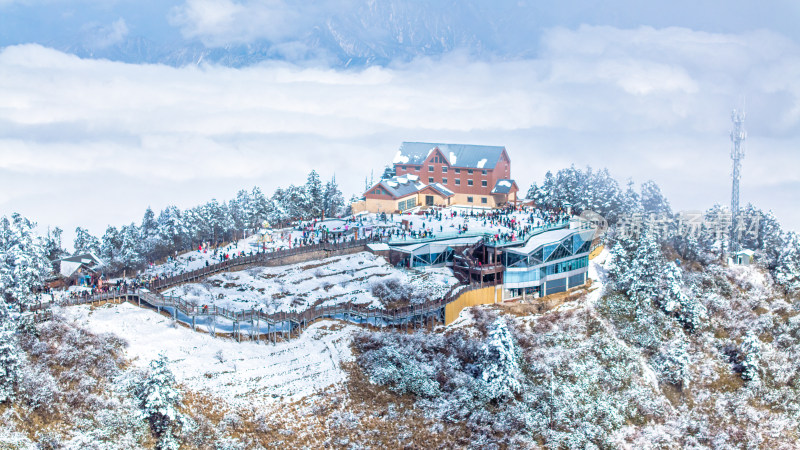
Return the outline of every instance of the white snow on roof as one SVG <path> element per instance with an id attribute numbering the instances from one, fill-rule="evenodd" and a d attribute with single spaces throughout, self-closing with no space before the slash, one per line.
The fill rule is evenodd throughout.
<path id="1" fill-rule="evenodd" d="M 401 150 L 398 150 L 398 151 L 393 160 L 394 165 L 395 164 L 404 164 L 408 163 L 410 157 L 403 155 Z"/>
<path id="2" fill-rule="evenodd" d="M 61 261 L 60 266 L 60 272 L 62 276 L 66 277 L 70 277 L 82 264 L 78 262 Z"/>
<path id="3" fill-rule="evenodd" d="M 457 162 L 457 155 L 453 152 L 451 151 L 449 155 L 450 157 L 450 165 L 455 165 Z"/>
<path id="4" fill-rule="evenodd" d="M 506 180 L 501 180 L 503 181 L 499 181 L 498 184 L 499 186 L 508 187 L 512 187 L 511 182 L 510 182 Z"/>
<path id="5" fill-rule="evenodd" d="M 406 184 L 410 181 L 405 177 L 397 177 L 396 180 L 398 182 L 401 184 Z"/>
<path id="6" fill-rule="evenodd" d="M 390 250 L 390 248 L 388 244 L 384 243 L 371 243 L 366 246 L 373 251 L 386 251 Z"/>
<path id="7" fill-rule="evenodd" d="M 486 158 L 482 158 L 477 164 L 477 168 L 484 168 L 485 164 L 487 163 L 487 159 Z"/>
<path id="8" fill-rule="evenodd" d="M 413 181 L 417 181 L 419 180 L 419 176 L 418 175 L 406 174 L 405 176 L 408 180 Z"/>
<path id="9" fill-rule="evenodd" d="M 393 181 L 387 180 L 386 183 L 389 186 L 393 188 L 394 188 L 398 187 L 398 183 L 397 183 Z"/>

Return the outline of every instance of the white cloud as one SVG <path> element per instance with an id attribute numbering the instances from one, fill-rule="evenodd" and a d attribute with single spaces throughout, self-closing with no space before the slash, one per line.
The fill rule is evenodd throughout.
<path id="1" fill-rule="evenodd" d="M 173 25 L 180 27 L 184 36 L 188 38 L 201 38 L 206 45 L 217 46 L 234 43 L 245 43 L 260 39 L 273 41 L 296 37 L 300 34 L 307 32 L 310 25 L 327 11 L 333 11 L 332 5 L 338 3 L 329 1 L 301 2 L 290 4 L 283 0 L 187 0 L 184 4 L 173 9 L 170 20 Z M 339 2 L 338 7 L 344 6 Z"/>
<path id="2" fill-rule="evenodd" d="M 122 42 L 128 34 L 129 31 L 125 19 L 119 18 L 108 26 L 98 28 L 96 32 L 96 40 L 94 44 L 98 48 L 103 48 Z"/>
<path id="3" fill-rule="evenodd" d="M 144 206 L 162 207 L 173 201 L 185 207 L 212 197 L 230 198 L 237 189 L 259 183 L 267 192 L 279 185 L 301 182 L 311 167 L 332 175 L 351 193 L 361 190 L 365 176 L 389 163 L 401 140 L 428 140 L 507 145 L 512 159 L 514 176 L 523 189 L 546 171 L 573 163 L 609 167 L 615 176 L 659 181 L 678 208 L 701 209 L 715 202 L 729 201 L 729 112 L 743 94 L 747 94 L 749 142 L 743 182 L 743 199 L 779 210 L 777 215 L 800 229 L 800 218 L 786 196 L 774 190 L 800 184 L 798 145 L 800 141 L 800 50 L 782 37 L 764 32 L 736 35 L 718 35 L 681 29 L 618 29 L 583 27 L 573 31 L 557 29 L 546 34 L 539 59 L 487 63 L 473 61 L 462 54 L 361 71 L 299 67 L 279 62 L 241 69 L 210 66 L 172 67 L 85 60 L 35 45 L 9 47 L 0 52 L 0 192 L 0 215 L 23 208 L 46 223 L 61 224 L 51 202 L 53 198 L 99 223 L 94 231 L 127 211 L 137 220 Z M 104 212 L 99 215 L 93 202 L 73 201 L 84 179 L 85 191 L 103 200 Z M 52 188 L 44 199 L 37 184 L 69 183 L 71 190 Z"/>

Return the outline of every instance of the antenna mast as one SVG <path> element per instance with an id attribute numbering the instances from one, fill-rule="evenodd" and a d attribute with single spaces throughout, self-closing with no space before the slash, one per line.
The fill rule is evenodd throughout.
<path id="1" fill-rule="evenodd" d="M 739 205 L 739 190 L 741 174 L 741 160 L 744 159 L 745 153 L 744 142 L 746 138 L 746 132 L 743 125 L 745 118 L 745 112 L 734 109 L 731 115 L 731 119 L 733 123 L 733 129 L 730 134 L 732 144 L 731 157 L 733 161 L 732 184 L 731 209 L 731 227 L 729 251 L 733 252 L 738 250 L 737 227 L 742 225 L 738 223 Z"/>

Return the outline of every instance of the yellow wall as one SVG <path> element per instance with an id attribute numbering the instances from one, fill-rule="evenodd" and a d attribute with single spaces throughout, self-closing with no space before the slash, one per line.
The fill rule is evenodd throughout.
<path id="1" fill-rule="evenodd" d="M 464 308 L 478 305 L 498 303 L 502 300 L 502 290 L 493 286 L 467 292 L 458 297 L 456 300 L 446 305 L 445 310 L 445 324 L 449 325 L 457 319 L 460 313 Z"/>
<path id="2" fill-rule="evenodd" d="M 597 247 L 590 253 L 588 258 L 590 259 L 590 260 L 595 258 L 595 257 L 601 253 L 604 248 L 604 246 L 602 245 L 600 245 Z"/>
<path id="3" fill-rule="evenodd" d="M 356 214 L 361 212 L 367 210 L 367 204 L 365 200 L 361 200 L 356 202 L 351 203 L 351 210 L 352 214 Z"/>
<path id="4" fill-rule="evenodd" d="M 383 212 L 387 213 L 393 213 L 398 210 L 398 205 L 401 201 L 405 201 L 411 198 L 416 198 L 416 194 L 410 195 L 397 200 L 383 199 L 369 199 L 369 198 L 365 200 L 365 209 L 372 213 L 379 213 Z"/>

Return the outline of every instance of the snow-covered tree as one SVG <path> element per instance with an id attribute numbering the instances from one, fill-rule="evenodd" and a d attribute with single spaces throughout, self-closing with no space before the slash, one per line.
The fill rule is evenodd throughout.
<path id="1" fill-rule="evenodd" d="M 145 258 L 141 249 L 140 242 L 140 234 L 137 226 L 133 222 L 129 225 L 123 226 L 120 231 L 121 245 L 118 258 L 120 269 L 137 269 L 142 267 L 145 262 Z"/>
<path id="2" fill-rule="evenodd" d="M 541 186 L 534 183 L 528 192 L 527 198 L 534 200 L 539 207 L 551 209 L 565 209 L 568 203 L 574 211 L 592 210 L 604 216 L 609 223 L 615 223 L 620 214 L 622 198 L 619 186 L 606 169 L 595 172 L 589 166 L 584 171 L 571 165 L 571 167 L 559 170 L 554 176 L 551 172 L 547 173 Z"/>
<path id="3" fill-rule="evenodd" d="M 158 449 L 178 449 L 178 444 L 174 436 L 184 419 L 178 408 L 182 399 L 182 393 L 178 390 L 174 376 L 169 368 L 167 358 L 163 354 L 151 361 L 149 371 L 147 376 L 136 390 L 136 395 L 143 418 L 147 420 L 158 442 Z"/>
<path id="4" fill-rule="evenodd" d="M 99 256 L 105 259 L 106 262 L 113 267 L 118 260 L 122 243 L 120 232 L 116 227 L 109 225 L 106 230 L 102 238 L 101 248 Z"/>
<path id="5" fill-rule="evenodd" d="M 658 354 L 653 359 L 653 365 L 662 381 L 678 386 L 684 387 L 688 384 L 689 378 L 689 368 L 690 364 L 689 355 L 686 342 L 680 339 L 676 339 L 663 346 Z"/>
<path id="6" fill-rule="evenodd" d="M 35 235 L 33 231 L 35 224 L 15 212 L 9 221 L 5 216 L 0 221 L 0 268 L 0 295 L 7 304 L 20 307 L 36 301 L 34 291 L 42 286 L 45 278 L 51 272 L 51 266 L 47 256 L 45 245 L 41 238 Z"/>
<path id="7" fill-rule="evenodd" d="M 633 214 L 640 213 L 643 211 L 640 197 L 634 188 L 635 185 L 632 179 L 628 179 L 626 189 L 622 195 L 621 206 L 623 214 Z"/>
<path id="8" fill-rule="evenodd" d="M 271 216 L 275 208 L 272 199 L 268 199 L 258 187 L 254 187 L 250 194 L 251 207 L 248 210 L 248 214 L 249 228 L 256 230 L 260 228 L 263 221 L 267 221 L 271 223 Z"/>
<path id="9" fill-rule="evenodd" d="M 786 232 L 780 247 L 775 269 L 774 274 L 775 280 L 791 294 L 795 294 L 800 293 L 800 239 L 796 233 L 792 232 Z"/>
<path id="10" fill-rule="evenodd" d="M 655 234 L 646 227 L 641 233 L 634 251 L 628 251 L 623 243 L 618 243 L 612 251 L 612 258 L 609 273 L 614 281 L 616 289 L 626 293 L 635 303 L 654 302 L 665 312 L 675 317 L 687 329 L 691 331 L 699 329 L 706 314 L 705 308 L 694 295 L 687 294 L 683 285 L 682 272 L 675 262 L 667 261 L 662 252 L 660 243 L 656 239 Z"/>
<path id="11" fill-rule="evenodd" d="M 74 242 L 74 250 L 76 254 L 91 252 L 99 253 L 101 245 L 99 239 L 91 234 L 87 229 L 78 226 L 75 231 L 76 235 Z"/>
<path id="12" fill-rule="evenodd" d="M 63 229 L 56 227 L 52 230 L 48 228 L 46 237 L 45 238 L 45 249 L 48 259 L 52 261 L 63 257 L 68 254 L 63 247 L 62 240 Z"/>
<path id="13" fill-rule="evenodd" d="M 507 323 L 504 318 L 500 317 L 495 320 L 486 342 L 482 348 L 483 355 L 481 379 L 486 385 L 489 398 L 499 400 L 510 398 L 521 391 L 519 357 L 516 344 Z"/>
<path id="14" fill-rule="evenodd" d="M 688 330 L 693 331 L 700 328 L 707 314 L 704 306 L 692 295 L 687 295 L 684 291 L 682 276 L 682 272 L 674 262 L 671 261 L 666 263 L 662 278 L 663 282 L 663 286 L 659 301 L 663 310 L 675 316 L 682 325 Z"/>
<path id="15" fill-rule="evenodd" d="M 20 363 L 20 359 L 19 350 L 15 333 L 15 327 L 4 305 L 0 304 L 0 404 L 14 399 L 14 389 L 17 378 L 17 373 Z"/>
<path id="16" fill-rule="evenodd" d="M 663 215 L 667 216 L 671 216 L 671 209 L 669 203 L 662 193 L 659 186 L 653 180 L 649 180 L 641 185 L 641 201 L 642 207 L 645 213 L 659 216 Z"/>
<path id="17" fill-rule="evenodd" d="M 309 173 L 305 187 L 305 211 L 304 218 L 320 218 L 324 212 L 324 188 L 318 174 L 314 169 Z"/>
<path id="18" fill-rule="evenodd" d="M 744 379 L 756 384 L 760 382 L 760 371 L 761 349 L 761 344 L 758 338 L 752 331 L 748 331 L 743 340 L 740 346 L 740 353 L 742 357 L 741 366 L 742 364 L 742 376 Z"/>
<path id="19" fill-rule="evenodd" d="M 324 196 L 324 215 L 327 217 L 337 217 L 343 213 L 344 205 L 344 198 L 342 193 L 339 188 L 334 175 L 331 180 L 325 185 Z"/>
<path id="20" fill-rule="evenodd" d="M 160 212 L 157 221 L 157 234 L 158 236 L 156 250 L 156 258 L 168 256 L 173 252 L 182 248 L 189 242 L 185 243 L 186 235 L 186 228 L 183 222 L 182 215 L 180 209 L 173 205 L 170 205 Z"/>

